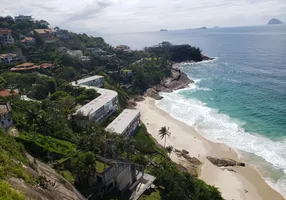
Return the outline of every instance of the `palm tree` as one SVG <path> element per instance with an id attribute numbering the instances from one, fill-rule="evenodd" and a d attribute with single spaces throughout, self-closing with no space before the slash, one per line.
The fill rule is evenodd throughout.
<path id="1" fill-rule="evenodd" d="M 162 140 L 163 139 L 165 138 L 164 147 L 165 148 L 167 135 L 168 137 L 172 134 L 169 132 L 169 128 L 167 129 L 165 125 L 164 127 L 163 127 L 159 130 L 159 134 Z"/>
<path id="2" fill-rule="evenodd" d="M 167 146 L 165 149 L 169 155 L 169 158 L 173 150 L 173 146 Z"/>

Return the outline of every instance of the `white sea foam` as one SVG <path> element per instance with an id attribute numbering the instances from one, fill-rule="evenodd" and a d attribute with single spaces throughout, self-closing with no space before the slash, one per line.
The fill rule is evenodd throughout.
<path id="1" fill-rule="evenodd" d="M 208 107 L 203 103 L 195 99 L 186 98 L 179 92 L 177 91 L 172 93 L 164 93 L 160 94 L 165 98 L 162 100 L 157 102 L 157 106 L 171 114 L 175 118 L 184 122 L 189 125 L 193 126 L 205 137 L 212 141 L 224 143 L 233 148 L 242 151 L 252 153 L 264 159 L 272 168 L 284 170 L 284 175 L 278 180 L 274 181 L 274 179 L 268 180 L 270 186 L 272 186 L 285 196 L 286 196 L 286 138 L 279 141 L 273 141 L 267 138 L 254 133 L 247 133 L 242 127 L 245 122 L 231 118 L 228 115 L 220 113 L 219 110 L 213 109 Z M 183 90 L 196 90 L 200 88 L 196 87 L 194 88 L 187 88 Z"/>

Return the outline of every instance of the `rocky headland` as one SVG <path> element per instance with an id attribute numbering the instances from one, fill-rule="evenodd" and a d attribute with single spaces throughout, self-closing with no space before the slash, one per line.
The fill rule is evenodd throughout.
<path id="1" fill-rule="evenodd" d="M 171 70 L 171 76 L 166 78 L 161 81 L 161 83 L 152 87 L 147 90 L 145 95 L 153 98 L 156 100 L 161 100 L 163 97 L 158 93 L 163 92 L 172 92 L 176 90 L 183 89 L 189 87 L 189 83 L 190 84 L 195 82 L 192 80 L 183 72 L 179 68 L 180 63 L 174 63 Z M 203 56 L 203 61 L 215 60 L 214 59 L 207 56 Z M 195 61 L 186 61 L 186 63 L 190 63 Z"/>

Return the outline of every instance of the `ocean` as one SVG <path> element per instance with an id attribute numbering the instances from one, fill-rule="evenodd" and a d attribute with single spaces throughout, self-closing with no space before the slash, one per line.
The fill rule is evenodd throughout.
<path id="1" fill-rule="evenodd" d="M 113 45 L 125 44 L 135 49 L 141 49 L 146 46 L 152 46 L 164 41 L 168 41 L 174 44 L 188 44 L 200 47 L 206 55 L 216 58 L 215 60 L 189 64 L 182 64 L 181 68 L 195 83 L 188 88 L 170 93 L 162 93 L 164 99 L 157 102 L 157 106 L 171 114 L 175 118 L 195 127 L 199 133 L 211 141 L 223 143 L 237 150 L 246 162 L 256 167 L 265 179 L 267 183 L 286 197 L 286 25 L 243 27 L 229 28 L 219 28 L 203 30 L 192 30 L 161 32 L 151 32 L 102 36 L 105 41 Z"/>

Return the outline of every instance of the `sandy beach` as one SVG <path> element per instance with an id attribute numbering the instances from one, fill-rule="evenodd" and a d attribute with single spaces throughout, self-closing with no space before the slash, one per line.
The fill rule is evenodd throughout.
<path id="1" fill-rule="evenodd" d="M 156 139 L 159 144 L 163 145 L 164 141 L 159 137 L 158 132 L 159 129 L 164 126 L 169 127 L 172 135 L 167 140 L 167 146 L 171 145 L 175 148 L 180 150 L 184 149 L 188 151 L 190 156 L 198 158 L 203 163 L 200 169 L 200 178 L 209 184 L 217 187 L 220 191 L 226 200 L 285 200 L 280 194 L 270 187 L 254 168 L 248 165 L 245 167 L 232 167 L 235 172 L 222 169 L 214 165 L 208 160 L 207 161 L 206 156 L 212 156 L 222 158 L 231 158 L 238 161 L 239 159 L 237 153 L 232 149 L 225 145 L 211 142 L 202 137 L 195 129 L 173 118 L 166 112 L 156 107 L 155 100 L 148 97 L 147 96 L 145 101 L 138 102 L 137 109 L 141 110 L 141 119 L 147 127 L 149 133 Z M 171 153 L 171 159 L 175 162 L 185 164 L 185 159 L 176 155 L 175 153 Z"/>

